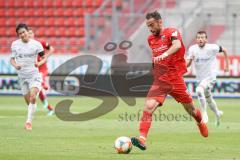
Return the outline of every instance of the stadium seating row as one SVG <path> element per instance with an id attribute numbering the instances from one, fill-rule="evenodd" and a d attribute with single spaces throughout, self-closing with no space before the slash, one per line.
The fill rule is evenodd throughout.
<path id="1" fill-rule="evenodd" d="M 56 27 L 39 27 L 35 29 L 34 30 L 34 31 L 38 37 L 45 37 L 43 36 L 50 37 L 83 37 L 84 35 L 84 28 L 82 27 L 58 27 L 56 30 Z M 6 37 L 4 36 L 11 37 L 16 37 L 15 27 L 0 27 L 0 36 Z M 93 32 L 92 34 L 94 34 Z"/>
<path id="2" fill-rule="evenodd" d="M 92 13 L 96 8 L 84 8 L 78 7 L 80 8 L 46 8 L 48 9 L 40 8 L 36 9 L 34 8 L 30 8 L 26 9 L 22 8 L 7 8 L 9 9 L 0 8 L 0 16 L 3 17 L 31 17 L 48 16 L 63 17 L 67 17 L 72 16 L 76 17 L 80 16 L 84 16 L 84 12 Z"/>
<path id="3" fill-rule="evenodd" d="M 49 26 L 68 26 L 83 27 L 84 25 L 84 19 L 83 17 L 75 18 L 59 18 L 49 17 L 45 18 L 39 17 L 41 18 L 18 18 L 20 19 L 12 18 L 0 18 L 0 26 L 5 27 L 3 26 L 10 27 L 15 27 L 18 23 L 23 22 L 24 22 L 30 26 L 35 27 L 40 26 L 38 27 L 44 26 L 48 27 Z M 99 19 L 103 24 L 103 19 L 99 18 Z"/>
<path id="4" fill-rule="evenodd" d="M 47 7 L 79 7 L 86 6 L 84 7 L 91 6 L 97 7 L 101 6 L 103 0 L 67 0 L 0 0 L 0 7 L 34 7 L 38 8 Z"/>

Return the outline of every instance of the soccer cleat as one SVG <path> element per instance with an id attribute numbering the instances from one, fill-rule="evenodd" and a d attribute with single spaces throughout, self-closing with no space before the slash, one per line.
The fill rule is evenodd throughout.
<path id="1" fill-rule="evenodd" d="M 132 137 L 131 140 L 132 144 L 136 147 L 137 147 L 142 150 L 146 150 L 145 140 L 141 139 L 143 138 Z"/>
<path id="2" fill-rule="evenodd" d="M 26 122 L 25 125 L 25 127 L 23 127 L 27 130 L 31 131 L 32 129 L 32 124 L 30 122 Z"/>
<path id="3" fill-rule="evenodd" d="M 200 132 L 203 137 L 208 137 L 208 129 L 206 125 L 202 120 L 201 122 L 197 124 Z"/>
<path id="4" fill-rule="evenodd" d="M 218 111 L 218 115 L 216 117 L 215 125 L 217 128 L 220 124 L 220 118 L 222 117 L 223 113 L 223 111 Z"/>
<path id="5" fill-rule="evenodd" d="M 54 110 L 49 110 L 47 115 L 50 116 L 54 115 Z"/>

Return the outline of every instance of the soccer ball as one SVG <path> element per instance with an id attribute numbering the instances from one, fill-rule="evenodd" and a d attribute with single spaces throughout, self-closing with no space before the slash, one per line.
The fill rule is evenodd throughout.
<path id="1" fill-rule="evenodd" d="M 120 137 L 115 140 L 115 142 L 114 146 L 117 152 L 117 153 L 122 154 L 126 154 L 130 153 L 130 152 L 132 148 L 132 146 L 131 139 L 127 137 L 123 136 Z"/>

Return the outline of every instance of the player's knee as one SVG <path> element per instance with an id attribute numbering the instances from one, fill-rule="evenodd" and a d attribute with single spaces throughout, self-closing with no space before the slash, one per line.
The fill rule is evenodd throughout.
<path id="1" fill-rule="evenodd" d="M 205 93 L 205 98 L 208 99 L 212 97 L 211 92 L 207 91 Z"/>
<path id="2" fill-rule="evenodd" d="M 155 110 L 157 106 L 156 102 L 151 100 L 147 100 L 145 103 L 144 111 L 146 111 L 150 113 L 151 113 Z"/>
<path id="3" fill-rule="evenodd" d="M 203 97 L 204 95 L 204 88 L 200 86 L 199 85 L 196 89 L 196 92 L 199 97 Z"/>
<path id="4" fill-rule="evenodd" d="M 33 105 L 36 101 L 36 95 L 34 94 L 30 94 L 30 101 Z"/>

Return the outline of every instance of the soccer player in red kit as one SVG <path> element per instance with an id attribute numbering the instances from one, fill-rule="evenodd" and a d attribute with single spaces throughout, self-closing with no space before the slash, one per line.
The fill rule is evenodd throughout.
<path id="1" fill-rule="evenodd" d="M 48 42 L 43 41 L 39 41 L 42 45 L 45 51 L 45 55 L 43 56 L 38 56 L 37 61 L 38 59 L 38 66 L 37 66 L 41 75 L 42 75 L 42 88 L 43 88 L 39 93 L 39 97 L 43 104 L 44 108 L 47 108 L 49 112 L 48 111 L 48 115 L 53 115 L 54 113 L 53 107 L 49 104 L 47 98 L 46 94 L 44 90 L 48 90 L 49 88 L 48 84 L 46 80 L 47 75 L 48 76 L 47 59 L 54 51 L 54 48 L 47 43 Z M 34 39 L 34 33 L 32 29 L 29 29 L 28 32 L 30 38 Z"/>
<path id="2" fill-rule="evenodd" d="M 139 129 L 140 133 L 139 137 L 131 137 L 132 144 L 142 150 L 146 150 L 146 146 L 145 142 L 151 125 L 153 112 L 157 109 L 158 106 L 162 106 L 167 95 L 171 95 L 176 101 L 182 104 L 187 112 L 195 119 L 201 134 L 204 138 L 208 136 L 208 130 L 206 124 L 202 120 L 201 112 L 194 107 L 193 101 L 191 95 L 187 92 L 187 88 L 183 78 L 183 74 L 187 71 L 186 64 L 184 57 L 185 52 L 185 48 L 179 31 L 173 28 L 163 28 L 161 15 L 157 11 L 146 14 L 146 24 L 148 28 L 152 34 L 148 37 L 148 41 L 149 45 L 152 50 L 152 54 L 153 68 L 152 72 L 154 80 L 152 85 L 148 93 L 145 103 Z"/>

